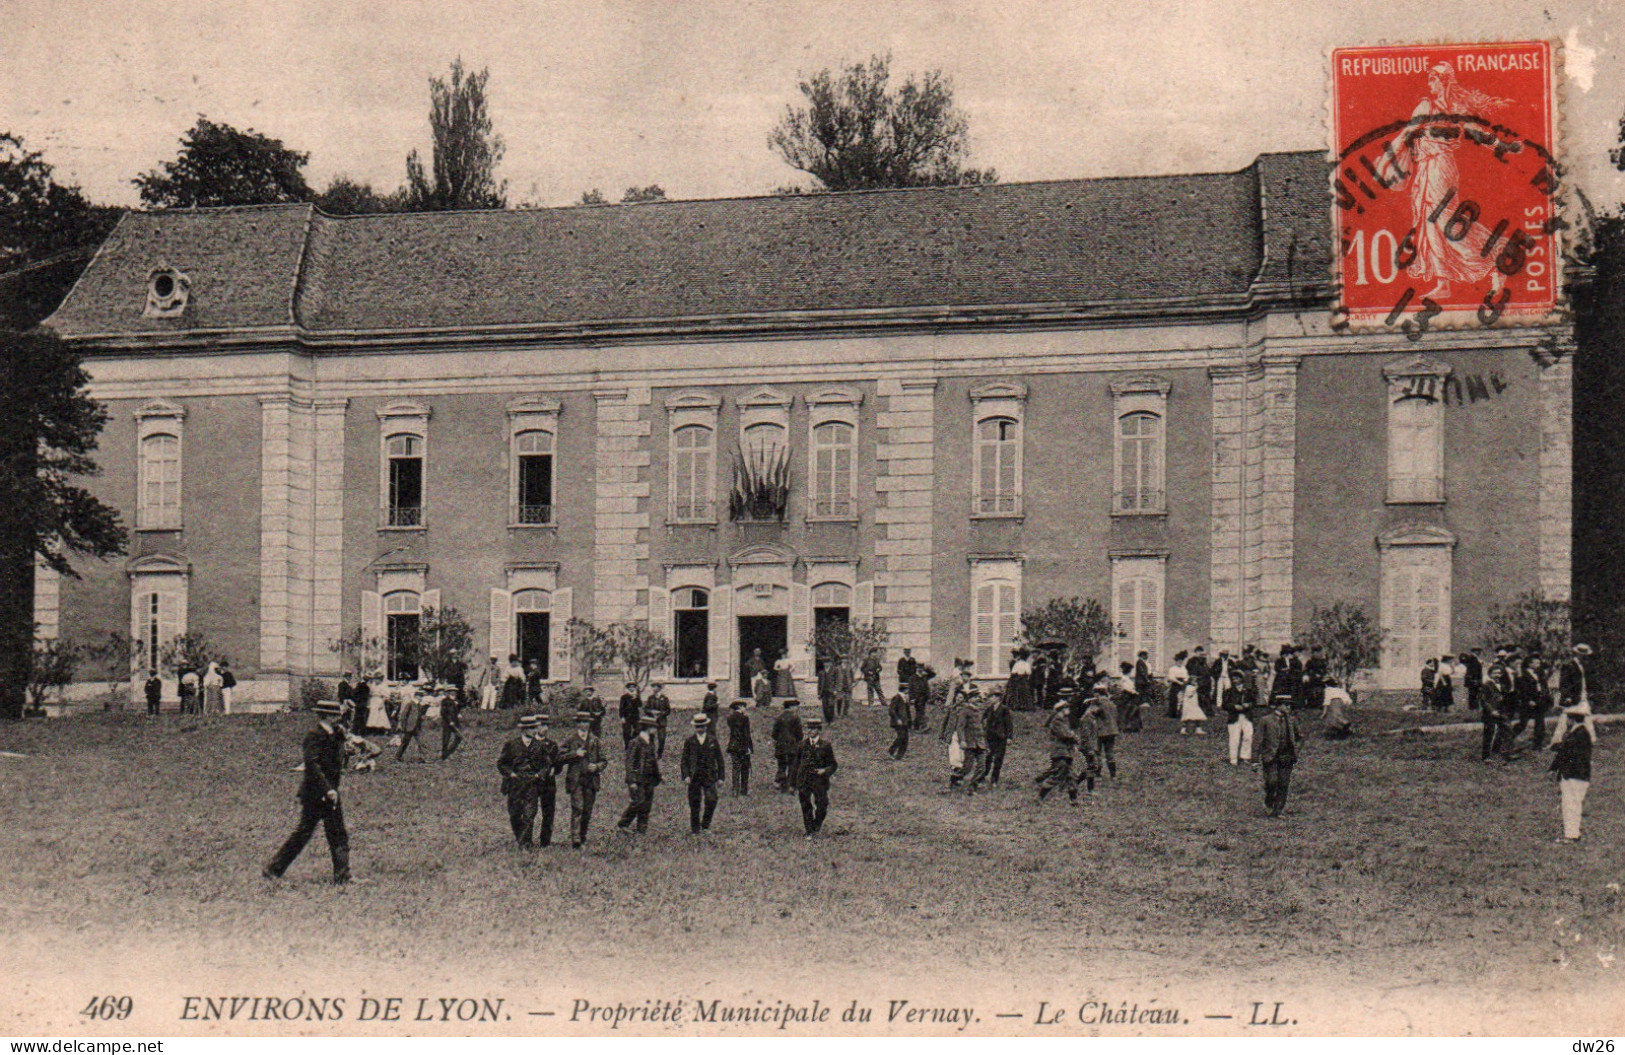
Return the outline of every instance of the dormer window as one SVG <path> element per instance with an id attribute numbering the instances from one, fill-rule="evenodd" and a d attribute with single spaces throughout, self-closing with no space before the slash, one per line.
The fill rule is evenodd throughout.
<path id="1" fill-rule="evenodd" d="M 144 316 L 151 318 L 168 318 L 181 316 L 186 309 L 189 299 L 190 282 L 187 276 L 171 267 L 162 266 L 152 270 L 149 275 Z"/>

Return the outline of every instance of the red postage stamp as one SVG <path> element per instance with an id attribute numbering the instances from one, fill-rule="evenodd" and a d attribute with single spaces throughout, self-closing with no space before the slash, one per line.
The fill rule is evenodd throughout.
<path id="1" fill-rule="evenodd" d="M 1563 224 L 1556 205 L 1562 177 L 1557 157 L 1554 47 L 1549 41 L 1476 44 L 1352 47 L 1332 51 L 1333 213 L 1338 235 L 1337 276 L 1340 300 L 1332 322 L 1337 329 L 1401 331 L 1417 339 L 1430 328 L 1527 324 L 1554 315 L 1560 299 L 1558 233 Z"/>

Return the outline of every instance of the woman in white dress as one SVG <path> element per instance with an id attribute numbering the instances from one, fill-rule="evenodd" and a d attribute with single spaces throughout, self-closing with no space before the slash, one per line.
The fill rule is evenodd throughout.
<path id="1" fill-rule="evenodd" d="M 382 686 L 369 677 L 368 683 L 372 691 L 369 696 L 366 728 L 368 732 L 388 732 L 391 727 L 385 693 Z"/>
<path id="2" fill-rule="evenodd" d="M 1194 681 L 1187 680 L 1179 690 L 1181 730 L 1181 735 L 1190 735 L 1193 731 L 1197 735 L 1206 735 L 1205 723 L 1207 716 L 1201 707 L 1198 687 Z"/>
<path id="3" fill-rule="evenodd" d="M 203 714 L 219 714 L 224 713 L 223 700 L 223 679 L 215 662 L 210 662 L 207 667 L 206 672 L 202 680 L 203 698 Z"/>

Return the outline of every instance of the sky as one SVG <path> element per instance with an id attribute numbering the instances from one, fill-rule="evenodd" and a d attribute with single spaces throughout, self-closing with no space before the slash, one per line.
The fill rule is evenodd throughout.
<path id="1" fill-rule="evenodd" d="M 181 134 L 201 115 L 273 136 L 311 155 L 306 177 L 318 189 L 340 173 L 388 192 L 402 183 L 408 150 L 428 151 L 428 76 L 445 74 L 453 58 L 489 71 L 492 120 L 508 146 L 499 171 L 513 200 L 561 206 L 598 187 L 614 201 L 627 186 L 659 183 L 674 199 L 756 195 L 809 178 L 789 168 L 767 147 L 767 136 L 807 74 L 889 51 L 894 75 L 937 68 L 950 76 L 971 130 L 971 164 L 995 167 L 1003 182 L 1239 169 L 1261 152 L 1325 148 L 1329 47 L 1356 44 L 1545 39 L 1564 41 L 1563 153 L 1575 179 L 1598 205 L 1625 202 L 1625 178 L 1607 160 L 1625 107 L 1625 4 L 1615 0 L 1433 2 L 1227 3 L 1168 0 L 681 0 L 483 0 L 477 3 L 345 0 L 0 0 L 0 131 L 11 131 L 99 203 L 137 205 L 131 178 L 176 155 Z"/>

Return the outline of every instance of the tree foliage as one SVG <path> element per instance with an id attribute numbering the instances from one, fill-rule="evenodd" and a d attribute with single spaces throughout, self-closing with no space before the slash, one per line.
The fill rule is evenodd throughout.
<path id="1" fill-rule="evenodd" d="M 328 649 L 339 656 L 344 669 L 365 677 L 380 676 L 384 646 L 379 637 L 365 635 L 361 627 L 356 625 L 340 638 L 329 640 Z"/>
<path id="2" fill-rule="evenodd" d="M 37 713 L 54 697 L 59 703 L 64 697 L 66 688 L 72 681 L 83 655 L 82 650 L 67 641 L 36 639 L 33 646 L 27 690 L 28 704 Z"/>
<path id="3" fill-rule="evenodd" d="M 1348 688 L 1359 673 L 1379 666 L 1387 633 L 1362 605 L 1340 601 L 1326 607 L 1316 605 L 1312 611 L 1306 641 L 1310 647 L 1318 646 L 1325 656 L 1328 672 Z"/>
<path id="4" fill-rule="evenodd" d="M 430 77 L 432 153 L 432 172 L 426 172 L 416 149 L 407 158 L 407 190 L 410 209 L 425 211 L 504 208 L 506 203 L 506 183 L 498 181 L 494 174 L 506 148 L 501 137 L 495 134 L 489 113 L 487 96 L 488 68 L 475 73 L 466 72 L 459 58 L 452 63 L 449 79 Z"/>
<path id="5" fill-rule="evenodd" d="M 159 648 L 159 665 L 162 669 L 176 673 L 189 669 L 202 675 L 210 663 L 224 662 L 228 657 L 202 632 L 190 632 L 174 637 Z"/>
<path id="6" fill-rule="evenodd" d="M 282 142 L 249 129 L 240 130 L 200 115 L 194 127 L 183 135 L 178 157 L 133 180 L 145 205 L 154 208 L 183 208 L 290 203 L 310 201 L 314 196 L 302 173 L 310 155 L 285 147 Z"/>
<path id="7" fill-rule="evenodd" d="M 1064 643 L 1063 664 L 1069 669 L 1100 656 L 1115 634 L 1115 627 L 1104 606 L 1098 599 L 1075 597 L 1053 598 L 1041 605 L 1027 608 L 1021 615 L 1023 642 L 1030 648 L 1047 641 L 1058 641 Z"/>
<path id="8" fill-rule="evenodd" d="M 614 667 L 616 659 L 616 640 L 614 634 L 588 620 L 578 617 L 574 617 L 569 620 L 567 627 L 575 669 L 584 684 L 590 686 L 603 674 Z"/>
<path id="9" fill-rule="evenodd" d="M 637 685 L 641 691 L 650 681 L 654 672 L 668 667 L 673 657 L 673 645 L 669 638 L 653 629 L 645 621 L 611 623 L 608 629 L 614 643 L 614 655 L 627 680 Z"/>
<path id="10" fill-rule="evenodd" d="M 408 196 L 406 190 L 401 189 L 386 195 L 378 195 L 370 184 L 355 181 L 344 175 L 333 177 L 326 189 L 314 198 L 315 204 L 325 213 L 335 216 L 360 215 L 406 211 L 408 205 Z"/>
<path id="11" fill-rule="evenodd" d="M 657 184 L 651 184 L 644 187 L 627 187 L 623 193 L 620 203 L 627 204 L 633 204 L 663 201 L 667 200 L 666 194 L 662 187 Z"/>
<path id="12" fill-rule="evenodd" d="M 813 176 L 830 191 L 981 184 L 996 182 L 996 172 L 964 167 L 968 152 L 968 123 L 955 105 L 951 81 L 940 71 L 930 71 L 919 77 L 911 75 L 894 91 L 890 85 L 890 56 L 875 55 L 865 64 L 851 64 L 837 73 L 827 68 L 798 83 L 805 104 L 788 106 L 767 142 L 791 166 Z"/>
<path id="13" fill-rule="evenodd" d="M 474 642 L 473 628 L 455 607 L 450 605 L 439 608 L 425 608 L 420 615 L 416 634 L 407 646 L 416 657 L 419 671 L 438 683 L 451 683 L 459 665 L 466 671 L 467 661 L 473 652 Z"/>
<path id="14" fill-rule="evenodd" d="M 1562 657 L 1569 651 L 1571 638 L 1570 604 L 1566 601 L 1548 600 L 1535 591 L 1525 591 L 1509 604 L 1497 604 L 1490 609 L 1485 630 L 1491 639 L 1487 644 L 1493 648 L 1507 643 L 1526 650 L 1539 649 L 1545 657 Z"/>
<path id="15" fill-rule="evenodd" d="M 92 205 L 76 187 L 55 182 L 52 168 L 38 152 L 28 150 L 21 139 L 9 133 L 0 133 L 0 327 L 27 330 L 54 311 L 119 216 L 120 210 Z"/>
<path id="16" fill-rule="evenodd" d="M 823 665 L 836 664 L 853 672 L 864 658 L 872 652 L 884 649 L 889 638 L 888 630 L 881 624 L 844 621 L 831 621 L 817 627 L 807 645 Z"/>

